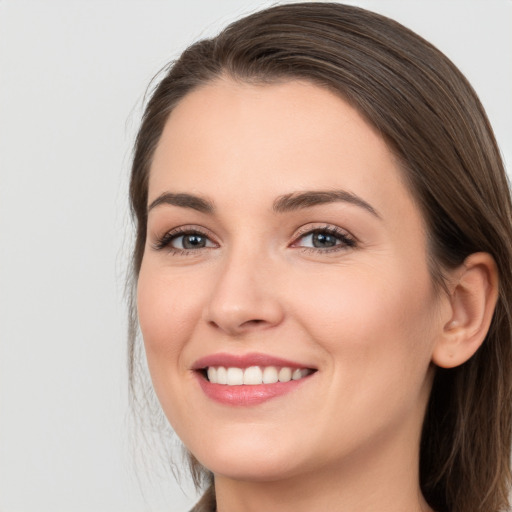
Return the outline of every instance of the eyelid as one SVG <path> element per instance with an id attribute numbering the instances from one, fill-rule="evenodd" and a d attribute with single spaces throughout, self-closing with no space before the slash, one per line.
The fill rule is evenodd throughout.
<path id="1" fill-rule="evenodd" d="M 317 224 L 315 223 L 302 226 L 293 237 L 293 241 L 289 246 L 305 249 L 303 250 L 325 253 L 325 252 L 343 250 L 344 250 L 358 246 L 358 241 L 356 237 L 352 235 L 349 231 L 338 226 L 330 224 Z M 334 236 L 342 242 L 329 248 L 310 247 L 298 245 L 299 241 L 309 235 L 323 232 Z"/>
<path id="2" fill-rule="evenodd" d="M 349 232 L 345 229 L 332 224 L 322 223 L 311 223 L 303 226 L 297 230 L 289 247 L 302 249 L 308 251 L 323 253 L 349 249 L 357 246 L 358 240 Z M 220 245 L 211 231 L 205 227 L 191 224 L 179 226 L 166 231 L 161 235 L 156 235 L 156 240 L 151 244 L 154 250 L 161 250 L 166 249 L 172 253 L 179 254 L 188 254 L 197 253 L 205 249 L 209 249 L 218 248 Z M 311 247 L 299 245 L 300 240 L 309 235 L 323 232 L 329 234 L 341 241 L 330 247 Z M 195 249 L 188 249 L 171 246 L 172 242 L 181 236 L 187 235 L 198 235 L 205 238 L 213 244 L 213 246 L 200 247 Z"/>
<path id="3" fill-rule="evenodd" d="M 182 236 L 189 235 L 198 235 L 204 237 L 214 244 L 217 248 L 219 245 L 211 231 L 201 226 L 195 225 L 181 225 L 166 231 L 161 235 L 157 235 L 155 240 L 152 244 L 153 249 L 158 250 L 168 249 L 170 252 L 179 253 L 187 253 L 196 252 L 200 249 L 211 249 L 215 247 L 207 247 L 195 249 L 182 249 L 171 246 L 172 241 Z"/>

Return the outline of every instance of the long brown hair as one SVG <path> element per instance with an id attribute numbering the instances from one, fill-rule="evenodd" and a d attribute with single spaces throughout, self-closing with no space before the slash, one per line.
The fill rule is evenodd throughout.
<path id="1" fill-rule="evenodd" d="M 248 16 L 230 25 L 215 38 L 201 41 L 191 46 L 169 67 L 148 102 L 135 145 L 130 188 L 130 199 L 136 225 L 136 240 L 133 255 L 132 278 L 136 282 L 145 246 L 148 178 L 152 157 L 170 112 L 183 97 L 195 88 L 223 75 L 244 82 L 263 83 L 294 79 L 306 80 L 335 92 L 355 107 L 381 134 L 400 162 L 406 180 L 423 214 L 428 228 L 430 268 L 433 279 L 439 289 L 443 288 L 443 271 L 461 264 L 469 254 L 481 251 L 490 253 L 496 261 L 500 278 L 499 299 L 487 338 L 477 353 L 466 364 L 449 370 L 437 369 L 423 429 L 420 457 L 420 482 L 422 491 L 430 506 L 439 512 L 498 511 L 507 508 L 510 480 L 512 357 L 511 305 L 512 301 L 512 240 L 511 205 L 507 180 L 492 130 L 483 108 L 471 86 L 451 61 L 425 40 L 393 20 L 359 8 L 333 3 L 310 2 L 276 6 Z M 134 303 L 132 298 L 130 341 L 130 376 L 133 383 L 137 369 L 135 351 L 137 325 Z M 192 469 L 196 479 L 209 474 L 192 459 Z"/>

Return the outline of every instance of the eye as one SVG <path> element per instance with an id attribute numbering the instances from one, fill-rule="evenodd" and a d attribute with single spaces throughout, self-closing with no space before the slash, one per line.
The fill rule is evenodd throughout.
<path id="1" fill-rule="evenodd" d="M 168 232 L 158 239 L 154 245 L 155 249 L 160 250 L 166 248 L 175 253 L 187 253 L 206 248 L 213 248 L 218 246 L 206 234 L 201 231 L 183 228 L 178 228 L 169 232 Z"/>
<path id="2" fill-rule="evenodd" d="M 172 237 L 169 245 L 178 249 L 190 250 L 199 249 L 207 247 L 214 247 L 215 245 L 205 236 L 199 233 L 190 233 Z"/>
<path id="3" fill-rule="evenodd" d="M 343 249 L 354 247 L 356 243 L 355 239 L 345 231 L 333 226 L 326 227 L 310 230 L 299 236 L 293 244 L 294 247 L 301 247 L 319 251 L 325 251 Z"/>

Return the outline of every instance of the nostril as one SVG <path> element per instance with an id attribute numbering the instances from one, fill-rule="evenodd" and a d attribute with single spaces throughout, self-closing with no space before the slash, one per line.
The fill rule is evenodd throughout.
<path id="1" fill-rule="evenodd" d="M 208 324 L 215 329 L 220 329 L 233 334 L 240 334 L 249 331 L 264 327 L 268 322 L 262 319 L 251 319 L 253 320 L 248 320 L 236 325 L 235 324 L 231 325 L 220 323 L 213 320 L 209 320 Z"/>
<path id="2" fill-rule="evenodd" d="M 249 320 L 243 323 L 242 326 L 246 326 L 250 327 L 251 326 L 256 326 L 266 322 L 265 321 L 260 319 L 252 319 L 254 320 Z"/>

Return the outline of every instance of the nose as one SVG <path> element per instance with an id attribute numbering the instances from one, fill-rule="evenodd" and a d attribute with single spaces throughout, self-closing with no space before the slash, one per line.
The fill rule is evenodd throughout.
<path id="1" fill-rule="evenodd" d="M 204 311 L 204 318 L 209 325 L 231 336 L 238 336 L 256 330 L 266 329 L 280 324 L 284 317 L 284 312 L 277 288 L 276 273 L 270 260 L 251 254 L 245 249 L 237 254 L 233 254 L 224 262 L 219 270 L 218 278 L 214 282 L 214 288 Z"/>

